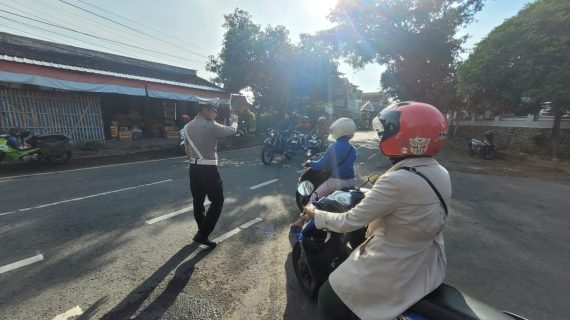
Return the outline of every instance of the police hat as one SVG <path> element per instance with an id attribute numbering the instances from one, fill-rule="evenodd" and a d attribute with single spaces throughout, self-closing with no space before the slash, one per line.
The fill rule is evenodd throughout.
<path id="1" fill-rule="evenodd" d="M 205 107 L 210 109 L 216 112 L 216 113 L 218 112 L 219 100 L 220 99 L 214 99 L 216 100 L 209 101 L 202 105 L 203 109 Z"/>

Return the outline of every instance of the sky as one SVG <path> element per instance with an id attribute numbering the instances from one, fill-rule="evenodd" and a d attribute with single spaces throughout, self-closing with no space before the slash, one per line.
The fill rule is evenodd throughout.
<path id="1" fill-rule="evenodd" d="M 332 27 L 327 16 L 338 0 L 159 0 L 0 0 L 0 31 L 106 52 L 195 69 L 202 78 L 210 79 L 214 75 L 205 71 L 207 57 L 218 53 L 222 47 L 224 14 L 228 14 L 238 7 L 249 12 L 255 23 L 262 25 L 283 25 L 289 30 L 292 41 L 297 42 L 301 33 L 312 33 Z M 495 27 L 499 25 L 506 19 L 515 15 L 529 0 L 487 0 L 484 9 L 475 16 L 477 20 L 460 33 L 472 35 L 465 46 L 468 51 Z M 345 63 L 341 63 L 340 70 L 353 83 L 366 92 L 378 91 L 380 75 L 383 69 L 381 65 L 371 64 L 360 70 L 354 70 Z"/>

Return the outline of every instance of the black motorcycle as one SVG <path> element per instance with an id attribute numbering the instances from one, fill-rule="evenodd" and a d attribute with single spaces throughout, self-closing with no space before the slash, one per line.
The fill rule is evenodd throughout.
<path id="1" fill-rule="evenodd" d="M 277 154 L 283 154 L 287 160 L 292 158 L 294 154 L 295 149 L 299 147 L 297 146 L 302 143 L 301 137 L 295 132 L 291 133 L 287 131 L 280 131 L 276 129 L 267 129 L 267 136 L 264 141 L 264 146 L 262 150 L 261 157 L 262 162 L 266 165 L 269 165 L 272 161 L 276 153 Z"/>
<path id="2" fill-rule="evenodd" d="M 297 242 L 293 245 L 292 258 L 293 268 L 297 279 L 305 293 L 311 298 L 315 298 L 321 285 L 327 280 L 329 275 L 351 254 L 352 250 L 362 244 L 365 239 L 365 228 L 344 234 L 315 229 L 314 221 L 310 220 L 297 235 Z M 501 312 L 469 296 L 448 284 L 443 284 L 411 307 L 398 317 L 399 320 L 480 320 L 484 319 L 511 320 L 527 320 L 522 317 L 506 311 Z M 355 190 L 343 191 L 337 191 L 328 196 L 321 199 L 314 203 L 317 208 L 331 212 L 345 212 L 357 205 L 365 196 L 367 191 L 361 187 Z M 314 187 L 310 181 L 306 181 L 298 185 L 298 192 L 303 196 L 308 196 L 314 191 Z M 374 184 L 380 175 L 371 175 L 367 182 Z"/>
<path id="3" fill-rule="evenodd" d="M 321 171 L 317 171 L 312 169 L 306 166 L 299 177 L 299 182 L 300 184 L 305 181 L 309 181 L 315 190 L 323 183 L 329 178 L 330 172 L 325 170 Z M 310 198 L 310 194 L 303 196 L 297 188 L 295 195 L 297 205 L 300 213 L 303 209 L 308 203 Z M 319 153 L 312 156 L 309 160 L 315 160 L 321 157 L 323 153 Z"/>
<path id="4" fill-rule="evenodd" d="M 484 159 L 489 160 L 493 159 L 494 155 L 495 148 L 494 147 L 494 143 L 493 132 L 487 131 L 484 138 L 474 138 L 470 139 L 467 143 L 467 150 L 470 156 L 477 155 Z"/>
<path id="5" fill-rule="evenodd" d="M 248 129 L 246 124 L 244 120 L 243 120 L 239 122 L 236 132 L 233 137 L 237 145 L 242 146 L 248 142 Z"/>

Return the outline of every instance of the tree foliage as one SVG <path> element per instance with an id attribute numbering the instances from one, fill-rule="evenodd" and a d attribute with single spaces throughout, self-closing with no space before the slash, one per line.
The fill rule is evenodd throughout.
<path id="1" fill-rule="evenodd" d="M 459 74 L 459 90 L 471 110 L 493 110 L 497 112 L 516 111 L 525 105 L 520 102 L 529 100 L 536 110 L 541 102 L 551 102 L 555 111 L 555 120 L 553 126 L 553 152 L 556 157 L 561 115 L 570 107 L 570 96 L 567 91 L 570 80 L 570 1 L 539 0 L 528 5 L 514 17 L 509 19 L 495 29 L 477 45 L 474 51 L 461 68 Z"/>
<path id="2" fill-rule="evenodd" d="M 468 101 L 468 105 L 472 110 L 485 109 L 499 112 L 512 111 L 521 105 L 521 98 L 528 97 L 537 105 L 541 102 L 551 101 L 555 106 L 564 107 L 569 106 L 568 84 L 570 84 L 570 1 L 541 0 L 528 5 L 515 16 L 496 28 L 476 46 L 474 51 L 465 62 L 459 72 L 459 87 L 461 95 Z"/>
<path id="3" fill-rule="evenodd" d="M 268 26 L 264 28 L 254 23 L 250 14 L 244 10 L 236 9 L 233 13 L 225 16 L 225 22 L 223 26 L 226 30 L 222 49 L 218 56 L 211 56 L 206 69 L 216 74 L 214 82 L 221 85 L 228 91 L 237 92 L 246 87 L 251 87 L 254 97 L 254 104 L 261 107 L 281 111 L 286 108 L 296 110 L 310 104 L 329 99 L 333 87 L 339 84 L 339 73 L 337 69 L 337 63 L 331 50 L 317 39 L 308 35 L 301 35 L 301 40 L 298 45 L 292 44 L 289 38 L 289 31 L 283 26 Z"/>
<path id="4" fill-rule="evenodd" d="M 455 103 L 454 77 L 458 55 L 462 52 L 461 45 L 466 41 L 466 36 L 457 38 L 456 34 L 459 29 L 472 21 L 474 14 L 482 8 L 483 0 L 341 0 L 330 16 L 331 21 L 337 24 L 334 28 L 321 33 L 321 37 L 328 39 L 329 43 L 343 55 L 353 67 L 363 67 L 369 63 L 374 62 L 388 66 L 381 78 L 382 87 L 392 97 L 402 100 L 416 100 L 429 102 L 446 109 L 452 108 L 449 104 Z"/>

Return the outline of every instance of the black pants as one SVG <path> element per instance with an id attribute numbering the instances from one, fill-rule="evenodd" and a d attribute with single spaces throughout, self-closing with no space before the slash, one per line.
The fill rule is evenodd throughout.
<path id="1" fill-rule="evenodd" d="M 318 299 L 318 304 L 317 308 L 318 312 L 317 320 L 354 320 L 359 319 L 344 303 L 338 296 L 334 291 L 330 285 L 329 280 L 328 280 L 319 288 Z"/>
<path id="2" fill-rule="evenodd" d="M 221 213 L 224 201 L 223 186 L 218 167 L 214 165 L 204 165 L 190 164 L 189 174 L 190 180 L 190 188 L 193 199 L 194 215 L 200 233 L 206 237 L 212 232 L 218 220 Z M 206 195 L 211 202 L 208 211 L 206 212 L 204 204 Z"/>

